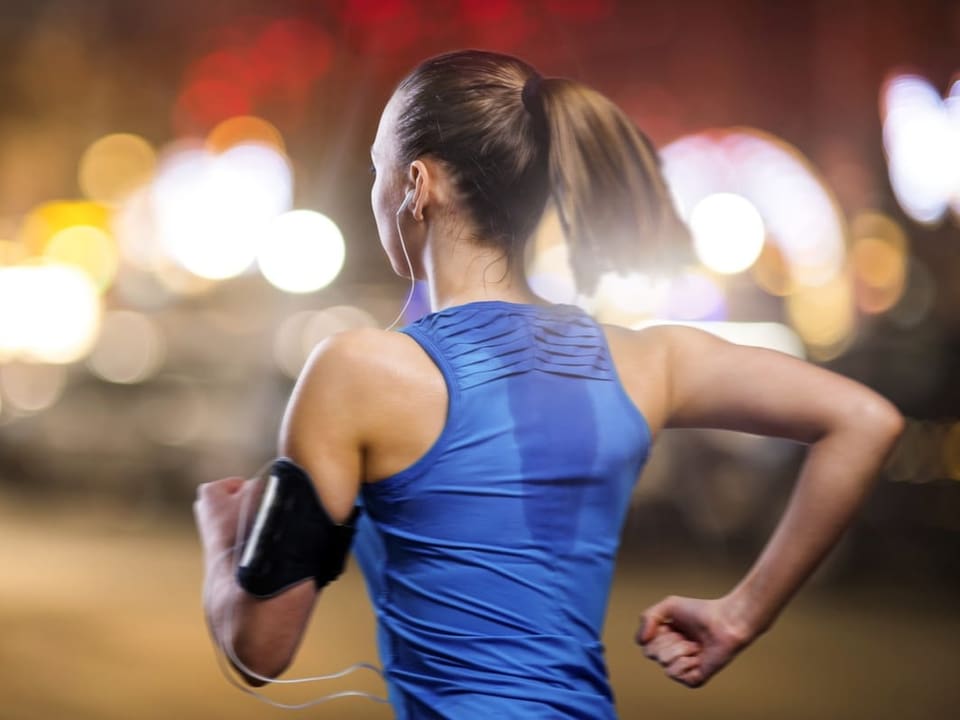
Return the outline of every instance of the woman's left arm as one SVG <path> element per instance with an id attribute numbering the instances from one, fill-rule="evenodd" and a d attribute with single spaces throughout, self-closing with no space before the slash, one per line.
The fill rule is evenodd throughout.
<path id="1" fill-rule="evenodd" d="M 228 478 L 199 486 L 194 512 L 203 545 L 205 562 L 204 607 L 214 642 L 222 648 L 229 642 L 236 656 L 246 668 L 263 677 L 276 677 L 290 665 L 302 639 L 318 595 L 314 582 L 309 578 L 269 599 L 259 599 L 239 587 L 235 575 L 237 563 L 235 544 L 240 515 L 247 508 L 247 528 L 251 525 L 257 502 L 262 491 L 263 479 Z M 294 390 L 283 421 L 278 444 L 279 456 L 291 459 L 310 475 L 325 511 L 335 523 L 345 523 L 353 509 L 360 483 L 362 458 L 361 413 L 352 411 L 351 405 L 357 400 L 358 351 L 365 351 L 355 331 L 339 334 L 320 344 L 312 354 Z M 251 686 L 265 683 L 233 664 Z"/>
<path id="2" fill-rule="evenodd" d="M 810 445 L 793 492 L 776 528 L 757 560 L 736 587 L 722 598 L 709 600 L 670 596 L 645 611 L 637 638 L 648 656 L 664 665 L 669 676 L 692 687 L 700 686 L 771 625 L 786 604 L 838 540 L 864 499 L 903 428 L 903 419 L 891 402 L 857 382 L 781 353 L 731 344 L 696 329 L 664 326 L 655 337 L 666 350 L 667 427 L 714 427 L 793 439 Z"/>

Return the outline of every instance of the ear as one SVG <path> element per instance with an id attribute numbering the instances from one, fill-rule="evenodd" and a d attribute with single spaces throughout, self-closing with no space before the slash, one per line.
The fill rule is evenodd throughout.
<path id="1" fill-rule="evenodd" d="M 406 192 L 413 192 L 413 197 L 408 207 L 416 220 L 423 220 L 424 209 L 430 202 L 430 194 L 433 189 L 434 184 L 430 168 L 422 160 L 418 159 L 411 162 L 408 173 Z"/>

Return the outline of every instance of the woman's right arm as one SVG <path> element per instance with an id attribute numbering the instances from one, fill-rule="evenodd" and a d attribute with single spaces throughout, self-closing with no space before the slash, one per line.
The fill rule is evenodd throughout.
<path id="1" fill-rule="evenodd" d="M 715 600 L 669 597 L 645 611 L 637 638 L 649 657 L 661 663 L 669 676 L 691 687 L 702 685 L 741 650 L 771 626 L 778 614 L 841 536 L 903 429 L 903 419 L 891 402 L 857 382 L 782 353 L 729 343 L 700 330 L 679 326 L 662 326 L 648 329 L 665 351 L 665 427 L 684 428 L 702 427 L 719 428 L 793 439 L 810 445 L 789 502 L 771 538 L 750 570 L 726 596 Z"/>

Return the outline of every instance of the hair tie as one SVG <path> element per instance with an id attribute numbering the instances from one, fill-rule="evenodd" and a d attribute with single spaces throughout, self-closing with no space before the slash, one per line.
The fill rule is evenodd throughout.
<path id="1" fill-rule="evenodd" d="M 540 75 L 535 73 L 529 76 L 524 85 L 521 94 L 522 103 L 529 113 L 536 116 L 543 113 L 542 101 L 540 95 L 540 87 L 544 78 Z"/>

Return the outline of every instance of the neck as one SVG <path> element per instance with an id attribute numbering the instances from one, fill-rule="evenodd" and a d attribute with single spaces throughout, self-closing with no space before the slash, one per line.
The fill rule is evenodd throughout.
<path id="1" fill-rule="evenodd" d="M 446 242 L 428 243 L 424 266 L 429 289 L 431 310 L 435 311 L 476 301 L 495 300 L 520 303 L 545 304 L 544 300 L 534 294 L 527 283 L 522 266 L 510 267 L 502 251 L 480 246 L 468 240 L 452 242 L 448 238 Z"/>

